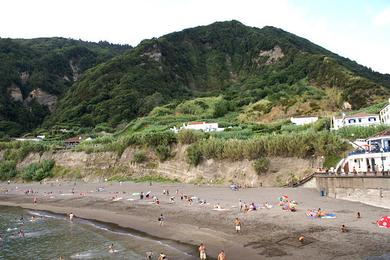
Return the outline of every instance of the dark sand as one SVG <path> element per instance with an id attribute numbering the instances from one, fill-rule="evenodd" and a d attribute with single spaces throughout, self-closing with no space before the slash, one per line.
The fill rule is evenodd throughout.
<path id="1" fill-rule="evenodd" d="M 199 186 L 180 184 L 154 184 L 150 187 L 148 183 L 137 184 L 129 183 L 77 183 L 74 190 L 75 194 L 71 193 L 74 183 L 53 183 L 43 184 L 0 184 L 0 205 L 19 206 L 27 208 L 63 213 L 73 212 L 77 217 L 113 223 L 146 233 L 152 236 L 179 242 L 175 246 L 182 244 L 183 248 L 193 245 L 193 252 L 199 243 L 205 243 L 209 256 L 216 257 L 219 250 L 224 249 L 229 260 L 240 259 L 260 259 L 272 257 L 272 259 L 363 259 L 369 256 L 381 255 L 390 252 L 390 229 L 378 228 L 375 222 L 379 217 L 390 214 L 390 210 L 370 206 L 356 202 L 344 201 L 320 196 L 316 190 L 301 188 L 254 188 L 231 191 L 228 187 L 218 186 Z M 247 213 L 241 213 L 238 209 L 239 199 L 248 203 L 254 202 L 258 204 L 267 202 L 275 206 L 271 209 L 261 209 Z M 298 202 L 297 212 L 284 211 L 277 204 L 277 198 L 284 194 Z M 306 216 L 306 210 L 318 208 L 337 215 L 335 219 L 314 219 Z M 133 196 L 131 193 L 150 190 L 160 199 L 161 205 L 152 204 L 152 200 L 139 200 L 139 196 Z M 187 202 L 179 200 L 182 193 L 204 199 L 210 204 L 200 205 L 195 202 L 191 205 Z M 236 216 L 243 221 L 242 234 L 235 234 L 233 223 Z M 26 189 L 32 189 L 37 192 L 38 204 L 33 204 L 33 195 L 24 195 Z M 162 212 L 166 218 L 165 226 L 160 227 L 157 219 Z M 226 211 L 214 211 L 213 207 L 218 202 Z M 341 224 L 346 225 L 350 232 L 341 233 L 340 229 Z M 302 233 L 305 237 L 305 243 L 301 244 L 297 239 Z M 168 259 L 191 259 L 191 257 L 174 256 Z M 169 189 L 170 196 L 166 196 L 162 194 L 163 189 Z M 174 203 L 168 202 L 171 195 L 176 196 Z M 96 192 L 98 187 L 105 187 L 103 192 Z M 357 219 L 356 215 L 359 210 L 363 218 Z M 111 200 L 115 196 L 123 199 L 116 201 Z M 178 188 L 179 195 L 174 194 Z"/>

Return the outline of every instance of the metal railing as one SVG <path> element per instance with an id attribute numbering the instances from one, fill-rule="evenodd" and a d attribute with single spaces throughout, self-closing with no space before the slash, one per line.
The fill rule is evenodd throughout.
<path id="1" fill-rule="evenodd" d="M 383 148 L 376 148 L 369 150 L 359 149 L 348 153 L 348 156 L 353 155 L 361 154 L 380 153 L 385 153 L 390 152 L 390 147 L 387 147 Z"/>

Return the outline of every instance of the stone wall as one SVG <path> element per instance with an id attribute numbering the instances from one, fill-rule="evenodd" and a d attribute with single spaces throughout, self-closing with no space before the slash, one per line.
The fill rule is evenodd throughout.
<path id="1" fill-rule="evenodd" d="M 334 198 L 360 202 L 371 205 L 390 209 L 390 177 L 382 176 L 315 176 L 316 186 L 319 191 L 324 190 L 328 196 Z"/>

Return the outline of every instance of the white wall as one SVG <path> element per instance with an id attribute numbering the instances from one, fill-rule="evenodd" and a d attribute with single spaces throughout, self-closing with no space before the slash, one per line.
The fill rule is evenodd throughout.
<path id="1" fill-rule="evenodd" d="M 318 117 L 291 117 L 290 121 L 294 124 L 298 125 L 302 125 L 309 124 L 316 122 L 318 119 Z"/>

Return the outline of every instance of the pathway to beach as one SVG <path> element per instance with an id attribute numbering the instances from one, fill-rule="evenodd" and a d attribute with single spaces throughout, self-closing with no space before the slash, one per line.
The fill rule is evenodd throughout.
<path id="1" fill-rule="evenodd" d="M 194 250 L 202 242 L 206 245 L 207 253 L 214 258 L 222 248 L 229 259 L 261 259 L 269 257 L 276 259 L 302 259 L 312 257 L 316 259 L 362 259 L 369 256 L 383 255 L 390 252 L 390 229 L 379 228 L 376 223 L 379 217 L 390 214 L 390 210 L 373 207 L 359 203 L 322 197 L 317 190 L 301 188 L 251 188 L 235 191 L 225 186 L 200 186 L 181 184 L 172 184 L 126 183 L 92 183 L 52 182 L 44 184 L 35 183 L 31 184 L 0 183 L 0 204 L 50 211 L 58 213 L 73 213 L 78 217 L 113 223 L 140 231 L 152 236 L 194 245 Z M 281 196 L 287 196 L 289 200 L 297 201 L 296 212 L 285 210 L 278 204 Z M 316 212 L 319 208 L 326 213 L 330 213 L 329 218 L 319 218 L 306 216 L 308 208 Z M 253 202 L 258 210 L 245 212 L 239 210 L 239 200 L 248 205 Z M 236 234 L 233 222 L 237 216 L 242 222 L 242 233 Z M 161 213 L 165 218 L 164 225 L 160 226 L 157 220 Z M 340 229 L 342 224 L 346 225 L 348 232 L 343 233 Z M 302 234 L 305 238 L 302 244 L 298 239 Z M 144 199 L 140 199 L 140 192 L 144 192 Z M 357 218 L 357 212 L 360 212 L 361 218 Z M 38 203 L 33 203 L 35 196 Z M 264 207 L 266 202 L 271 207 Z"/>

